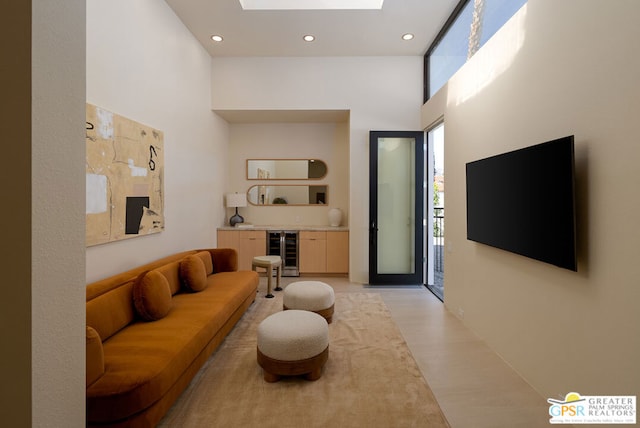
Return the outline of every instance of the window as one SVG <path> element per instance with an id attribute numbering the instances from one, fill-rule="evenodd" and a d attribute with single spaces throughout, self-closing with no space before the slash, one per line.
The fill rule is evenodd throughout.
<path id="1" fill-rule="evenodd" d="M 446 83 L 453 74 L 482 46 L 525 4 L 527 0 L 461 0 L 426 53 L 424 59 L 425 74 L 424 97 L 425 102 Z"/>

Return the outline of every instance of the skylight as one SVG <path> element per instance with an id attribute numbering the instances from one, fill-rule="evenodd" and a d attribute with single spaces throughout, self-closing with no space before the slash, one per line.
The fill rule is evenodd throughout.
<path id="1" fill-rule="evenodd" d="M 348 9 L 352 10 L 357 9 L 382 9 L 383 0 L 238 0 L 244 10 L 327 10 Z"/>

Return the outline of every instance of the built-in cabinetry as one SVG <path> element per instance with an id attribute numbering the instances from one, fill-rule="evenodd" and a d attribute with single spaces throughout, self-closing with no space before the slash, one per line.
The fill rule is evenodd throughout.
<path id="1" fill-rule="evenodd" d="M 252 257 L 267 255 L 266 234 L 264 230 L 218 230 L 217 236 L 218 248 L 235 248 L 238 252 L 238 270 L 252 270 Z"/>
<path id="2" fill-rule="evenodd" d="M 327 231 L 327 273 L 349 273 L 349 233 L 346 231 Z"/>
<path id="3" fill-rule="evenodd" d="M 300 273 L 348 273 L 349 259 L 349 239 L 347 231 L 301 231 L 299 240 L 300 254 Z"/>
<path id="4" fill-rule="evenodd" d="M 300 274 L 347 274 L 349 269 L 349 235 L 347 230 L 334 231 L 316 230 L 301 230 L 299 231 L 288 231 L 297 234 L 297 250 L 298 256 L 297 266 Z M 269 254 L 275 250 L 275 241 L 268 245 L 270 232 L 281 234 L 280 230 L 263 229 L 259 230 L 238 230 L 222 228 L 217 231 L 218 247 L 235 248 L 238 252 L 238 264 L 240 270 L 251 270 L 252 257 Z M 284 238 L 284 257 L 294 252 L 294 235 L 290 235 L 288 240 Z M 282 256 L 282 246 L 280 250 Z M 273 245 L 274 249 L 270 250 Z"/>
<path id="5" fill-rule="evenodd" d="M 326 240 L 326 232 L 322 231 L 301 231 L 299 244 L 301 257 L 300 262 L 300 273 L 311 273 L 326 272 L 326 253 L 327 249 Z"/>

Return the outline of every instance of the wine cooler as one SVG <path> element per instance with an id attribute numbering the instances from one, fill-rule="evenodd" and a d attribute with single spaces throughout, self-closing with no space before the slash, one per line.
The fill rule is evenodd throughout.
<path id="1" fill-rule="evenodd" d="M 298 231 L 268 231 L 267 252 L 268 255 L 279 255 L 282 259 L 282 276 L 290 276 L 295 277 L 299 276 L 299 267 L 298 262 L 299 258 L 298 247 Z"/>

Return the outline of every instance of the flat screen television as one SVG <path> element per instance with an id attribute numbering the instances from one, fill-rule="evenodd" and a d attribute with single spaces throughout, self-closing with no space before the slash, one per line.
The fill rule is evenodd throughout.
<path id="1" fill-rule="evenodd" d="M 575 201 L 574 136 L 568 136 L 559 139 L 467 163 L 466 168 L 467 215 L 467 239 L 495 247 L 577 272 L 576 249 Z"/>

